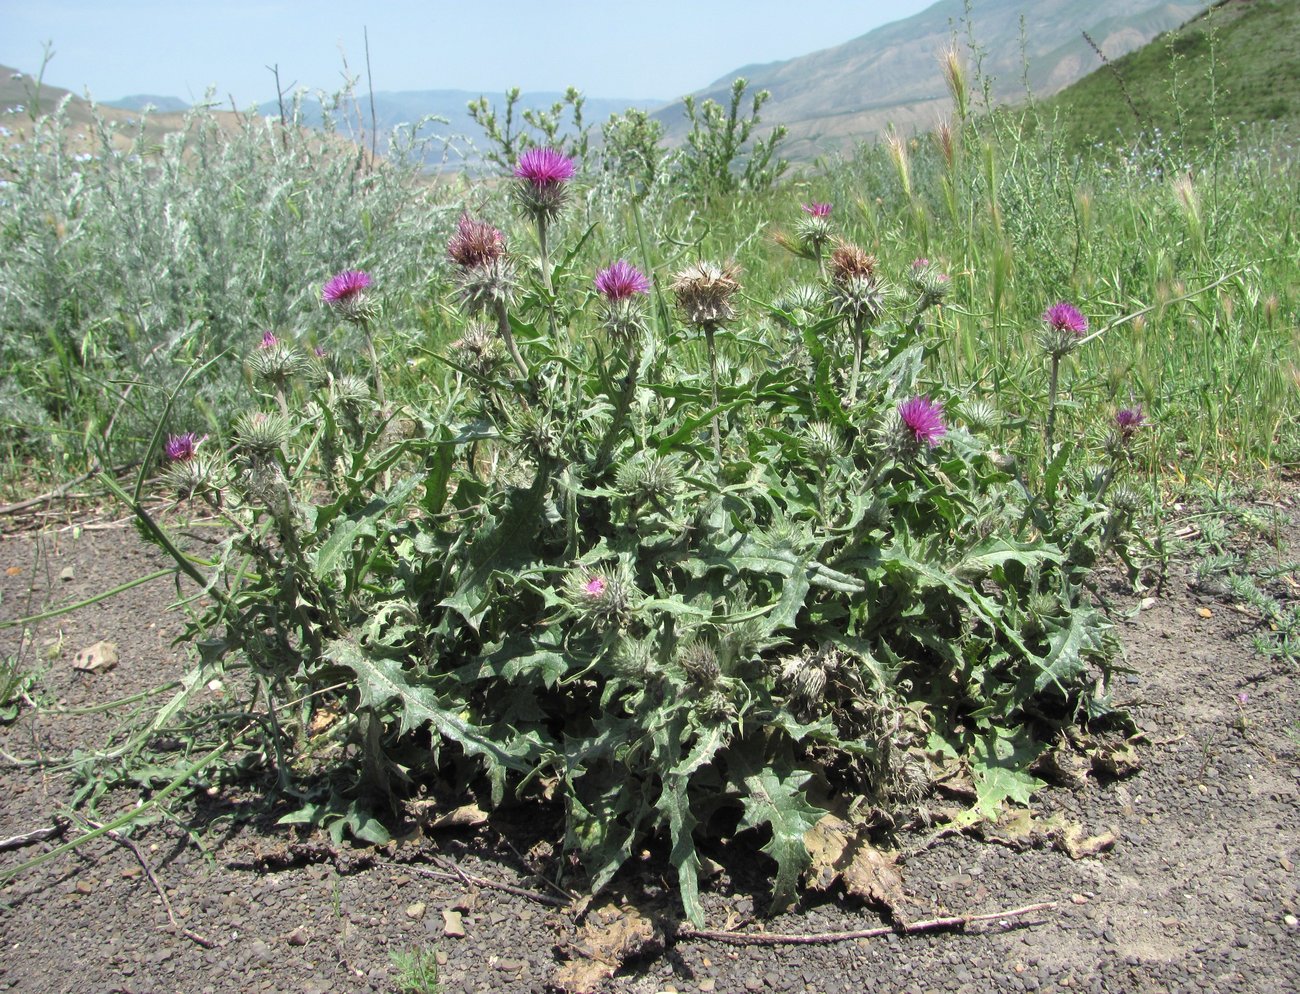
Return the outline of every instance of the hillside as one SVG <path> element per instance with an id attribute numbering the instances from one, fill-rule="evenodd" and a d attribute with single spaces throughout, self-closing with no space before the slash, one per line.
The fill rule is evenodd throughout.
<path id="1" fill-rule="evenodd" d="M 1300 125 L 1300 6 L 1294 0 L 1220 0 L 1214 7 L 1142 48 L 1117 59 L 1064 90 L 1044 106 L 1078 146 L 1098 140 L 1129 139 L 1154 129 L 1192 144 L 1201 144 L 1211 136 L 1216 118 L 1230 130 L 1246 124 L 1276 122 L 1294 132 Z"/>
<path id="2" fill-rule="evenodd" d="M 1086 31 L 1110 58 L 1128 52 L 1197 14 L 1206 4 L 1189 0 L 1038 0 L 973 0 L 969 36 L 964 26 L 965 0 L 942 0 L 920 13 L 882 27 L 839 46 L 782 62 L 738 67 L 695 96 L 725 102 L 732 79 L 744 75 L 755 89 L 768 89 L 773 97 L 763 110 L 764 123 L 783 123 L 791 130 L 786 154 L 802 160 L 880 133 L 890 122 L 902 132 L 932 127 L 936 118 L 951 109 L 936 57 L 957 37 L 964 50 L 970 36 L 983 52 L 982 71 L 990 80 L 990 95 L 994 103 L 1023 100 L 1025 81 L 1036 95 L 1052 94 L 1090 71 L 1099 61 L 1082 34 Z M 657 111 L 671 138 L 681 139 L 687 127 L 679 104 Z"/>

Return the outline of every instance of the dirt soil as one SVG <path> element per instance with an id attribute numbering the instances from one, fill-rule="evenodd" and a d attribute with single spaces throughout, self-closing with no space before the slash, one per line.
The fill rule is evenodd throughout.
<path id="1" fill-rule="evenodd" d="M 662 952 L 628 964 L 597 987 L 608 992 L 829 992 L 890 991 L 1297 992 L 1300 988 L 1300 673 L 1294 665 L 1251 654 L 1257 620 L 1192 590 L 1176 573 L 1158 599 L 1119 624 L 1130 673 L 1122 684 L 1145 739 L 1140 770 L 1124 778 L 1088 778 L 1082 789 L 1047 788 L 1035 797 L 1044 817 L 1057 813 L 1078 822 L 1089 836 L 1114 833 L 1114 847 L 1078 861 L 1049 846 L 1020 851 L 964 836 L 916 837 L 902 869 L 910 919 L 1005 912 L 1031 903 L 1054 902 L 1038 913 L 938 933 L 795 945 L 745 946 L 671 935 Z M 425 947 L 436 952 L 444 992 L 545 991 L 565 960 L 593 943 L 534 871 L 560 867 L 561 826 L 555 814 L 515 807 L 476 827 L 434 831 L 391 851 L 343 847 L 278 826 L 258 797 L 217 795 L 175 808 L 177 817 L 128 830 L 145 864 L 122 841 L 101 837 L 0 885 L 0 989 L 39 992 L 191 993 L 396 991 L 391 951 Z M 186 650 L 171 645 L 181 626 L 173 586 L 164 579 L 33 627 L 35 648 L 58 644 L 47 661 L 28 653 L 23 664 L 40 670 L 30 706 L 0 730 L 0 840 L 49 826 L 68 809 L 74 788 L 67 774 L 11 761 L 60 758 L 101 747 L 131 711 L 61 714 L 142 691 L 183 676 Z M 162 566 L 129 527 L 67 527 L 0 539 L 0 621 L 92 596 Z M 807 934 L 859 930 L 887 924 L 881 914 L 839 897 L 813 896 L 775 920 L 761 916 L 768 863 L 755 850 L 762 840 L 743 837 L 713 855 L 724 867 L 703 894 L 711 929 Z M 661 854 L 650 854 L 620 880 L 625 891 L 673 908 Z M 103 639 L 117 645 L 117 667 L 91 675 L 73 669 L 77 652 Z M 0 873 L 58 844 L 58 838 L 0 852 Z M 0 629 L 0 660 L 18 651 L 18 630 Z M 110 813 L 139 795 L 119 790 L 100 803 Z M 173 926 L 149 874 L 165 891 L 179 928 Z M 1137 598 L 1120 595 L 1114 607 L 1134 610 Z"/>

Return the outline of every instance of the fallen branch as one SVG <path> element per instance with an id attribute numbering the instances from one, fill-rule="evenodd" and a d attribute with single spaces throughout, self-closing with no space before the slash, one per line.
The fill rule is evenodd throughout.
<path id="1" fill-rule="evenodd" d="M 45 493 L 19 502 L 4 505 L 0 505 L 0 516 L 15 514 L 26 509 L 67 497 L 68 491 L 102 472 L 103 468 L 97 467 L 62 484 Z M 119 466 L 112 470 L 115 475 L 120 474 L 138 464 L 131 462 Z"/>
<path id="2" fill-rule="evenodd" d="M 1002 920 L 1052 909 L 1057 906 L 1055 902 L 1045 902 L 996 913 L 947 917 L 914 922 L 897 927 L 886 926 L 854 931 L 822 933 L 790 934 L 701 930 L 687 927 L 678 930 L 675 937 L 680 940 L 703 939 L 739 945 L 763 945 L 824 944 L 885 936 L 891 934 L 914 934 L 963 928 L 972 923 Z"/>
<path id="3" fill-rule="evenodd" d="M 67 820 L 56 816 L 51 827 L 39 829 L 4 839 L 0 839 L 0 851 L 7 851 L 20 848 L 53 838 L 62 836 L 69 824 Z"/>
<path id="4" fill-rule="evenodd" d="M 214 948 L 214 942 L 182 926 L 175 916 L 170 900 L 145 857 L 136 844 L 127 837 L 116 830 L 109 829 L 102 832 L 106 837 L 127 848 L 136 858 L 148 880 L 160 898 L 174 932 L 187 938 L 206 949 Z M 102 830 L 103 826 L 94 822 L 87 822 L 93 829 Z"/>
<path id="5" fill-rule="evenodd" d="M 408 868 L 420 875 L 436 879 L 451 880 L 458 880 L 466 885 L 496 889 L 552 907 L 566 907 L 573 902 L 552 897 L 509 884 L 500 882 L 468 873 L 453 863 L 445 862 L 434 856 L 438 864 L 449 867 L 450 872 L 432 870 L 415 865 Z"/>

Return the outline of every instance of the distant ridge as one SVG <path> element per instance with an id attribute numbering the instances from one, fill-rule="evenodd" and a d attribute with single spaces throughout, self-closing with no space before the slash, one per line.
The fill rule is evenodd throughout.
<path id="1" fill-rule="evenodd" d="M 190 104 L 176 97 L 151 95 L 129 95 L 116 100 L 104 101 L 105 105 L 125 110 L 136 111 L 150 110 L 160 113 L 182 113 L 190 109 Z"/>
<path id="2" fill-rule="evenodd" d="M 937 56 L 956 39 L 974 80 L 974 68 L 967 41 L 971 37 L 983 53 L 981 71 L 990 81 L 990 96 L 994 103 L 1024 100 L 1026 81 L 1036 97 L 1052 94 L 1091 71 L 1100 61 L 1083 36 L 1085 31 L 1111 59 L 1137 48 L 1161 32 L 1179 26 L 1208 5 L 1190 0 L 972 0 L 970 27 L 964 23 L 966 0 L 942 0 L 918 14 L 879 28 L 843 44 L 786 61 L 740 67 L 694 95 L 726 104 L 732 79 L 745 75 L 754 90 L 767 89 L 773 96 L 762 112 L 764 125 L 784 123 L 790 130 L 786 154 L 804 161 L 878 135 L 891 123 L 903 133 L 932 128 L 937 117 L 951 110 Z M 671 139 L 681 140 L 688 128 L 680 104 L 656 112 Z"/>

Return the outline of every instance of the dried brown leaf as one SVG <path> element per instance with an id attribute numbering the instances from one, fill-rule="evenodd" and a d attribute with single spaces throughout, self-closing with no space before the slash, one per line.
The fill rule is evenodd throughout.
<path id="1" fill-rule="evenodd" d="M 551 986 L 568 994 L 592 994 L 628 960 L 657 955 L 664 950 L 664 933 L 659 921 L 631 905 L 610 902 L 590 912 L 579 939 L 568 948 L 574 957 L 560 967 L 552 977 Z"/>

